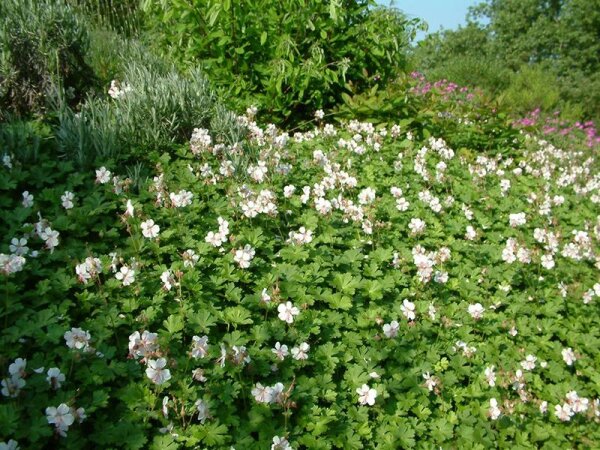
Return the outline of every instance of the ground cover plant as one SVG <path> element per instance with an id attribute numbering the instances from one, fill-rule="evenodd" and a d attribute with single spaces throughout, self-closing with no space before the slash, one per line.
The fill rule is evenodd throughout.
<path id="1" fill-rule="evenodd" d="M 566 151 L 532 135 L 512 130 L 511 145 L 491 145 L 488 153 L 479 150 L 475 131 L 488 127 L 488 116 L 446 117 L 455 124 L 446 134 L 429 110 L 417 110 L 414 124 L 379 127 L 351 120 L 343 125 L 326 124 L 317 110 L 314 130 L 289 135 L 273 126 L 262 128 L 253 121 L 255 109 L 237 120 L 246 137 L 230 144 L 217 142 L 205 128 L 194 129 L 189 143 L 146 154 L 154 169 L 150 180 L 133 183 L 116 160 L 80 172 L 52 156 L 53 138 L 46 127 L 25 126 L 2 136 L 1 201 L 3 212 L 0 266 L 2 271 L 0 439 L 7 448 L 315 448 L 536 448 L 593 447 L 599 440 L 600 410 L 597 303 L 599 294 L 600 182 L 595 151 L 584 145 Z M 113 100 L 119 101 L 137 92 L 128 89 Z M 489 138 L 505 143 L 503 132 Z"/>

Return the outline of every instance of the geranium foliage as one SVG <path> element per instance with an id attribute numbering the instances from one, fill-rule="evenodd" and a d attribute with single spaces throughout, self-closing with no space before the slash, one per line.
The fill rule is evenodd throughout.
<path id="1" fill-rule="evenodd" d="M 0 173 L 0 202 L 3 212 L 0 264 L 2 289 L 0 439 L 28 448 L 312 448 L 484 448 L 498 446 L 538 448 L 593 447 L 599 440 L 600 394 L 598 316 L 600 240 L 598 161 L 589 147 L 562 150 L 531 135 L 520 135 L 506 151 L 487 155 L 471 150 L 463 133 L 460 148 L 450 148 L 462 126 L 448 136 L 394 126 L 377 130 L 369 123 L 350 122 L 338 127 L 319 122 L 313 131 L 289 136 L 272 126 L 261 129 L 249 116 L 240 118 L 248 137 L 237 145 L 215 144 L 206 130 L 196 130 L 190 144 L 160 155 L 148 154 L 156 169 L 152 181 L 132 183 L 115 163 L 82 173 L 44 156 L 33 166 L 11 153 L 4 153 Z M 472 116 L 469 128 L 486 127 Z"/>

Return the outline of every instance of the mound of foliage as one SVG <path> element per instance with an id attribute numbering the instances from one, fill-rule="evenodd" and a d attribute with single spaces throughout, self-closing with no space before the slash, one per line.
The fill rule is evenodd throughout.
<path id="1" fill-rule="evenodd" d="M 3 19 L 0 23 L 0 120 L 6 120 L 9 114 L 23 116 L 38 115 L 44 113 L 59 91 L 63 91 L 69 104 L 76 105 L 94 85 L 94 74 L 85 59 L 89 46 L 89 33 L 84 21 L 64 2 L 49 0 L 7 0 L 0 3 L 0 15 Z"/>
<path id="2" fill-rule="evenodd" d="M 0 175 L 0 204 L 7 213 L 0 227 L 2 285 L 0 437 L 5 444 L 25 448 L 213 448 L 282 449 L 488 447 L 548 448 L 590 446 L 600 440 L 599 338 L 589 331 L 600 327 L 598 311 L 600 248 L 598 160 L 588 148 L 563 150 L 530 136 L 519 136 L 513 146 L 485 155 L 462 134 L 457 147 L 449 146 L 464 129 L 482 130 L 488 120 L 474 118 L 445 132 L 419 117 L 422 128 L 395 125 L 379 129 L 368 123 L 352 121 L 340 127 L 319 122 L 313 130 L 291 136 L 271 126 L 262 129 L 249 116 L 238 119 L 247 137 L 235 143 L 216 142 L 206 129 L 195 129 L 189 144 L 146 155 L 154 164 L 154 180 L 135 184 L 116 163 L 77 173 L 70 164 L 38 151 L 37 164 L 27 163 L 33 147 L 51 145 L 51 138 L 33 126 L 27 133 L 40 136 L 4 150 Z"/>
<path id="3" fill-rule="evenodd" d="M 599 120 L 600 116 L 600 2 L 583 0 L 486 0 L 471 8 L 467 18 L 468 24 L 462 28 L 432 34 L 419 44 L 415 52 L 415 65 L 433 79 L 451 79 L 463 85 L 477 86 L 500 96 L 504 103 L 515 112 L 524 114 L 538 107 L 548 114 L 559 108 L 571 119 Z"/>
<path id="4" fill-rule="evenodd" d="M 396 9 L 376 7 L 374 0 L 317 1 L 291 0 L 279 1 L 261 0 L 226 1 L 198 0 L 187 2 L 170 2 L 147 0 L 142 3 L 146 14 L 145 21 L 153 39 L 167 52 L 185 65 L 201 65 L 213 84 L 223 88 L 235 109 L 242 110 L 253 104 L 259 106 L 262 117 L 279 123 L 294 124 L 310 118 L 314 110 L 321 108 L 329 109 L 341 102 L 341 96 L 350 86 L 361 91 L 372 85 L 374 81 L 386 82 L 406 67 L 406 52 L 416 21 L 408 19 Z"/>

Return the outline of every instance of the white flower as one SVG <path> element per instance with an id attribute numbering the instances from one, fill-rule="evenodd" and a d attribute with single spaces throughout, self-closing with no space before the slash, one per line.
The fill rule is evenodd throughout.
<path id="1" fill-rule="evenodd" d="M 509 223 L 511 227 L 516 227 L 524 225 L 526 222 L 526 218 L 525 213 L 521 212 L 522 213 L 510 214 L 509 217 Z"/>
<path id="2" fill-rule="evenodd" d="M 433 303 L 430 303 L 428 307 L 428 314 L 431 320 L 434 321 L 436 320 L 436 315 L 437 311 Z"/>
<path id="3" fill-rule="evenodd" d="M 207 379 L 204 375 L 204 370 L 200 368 L 197 368 L 192 371 L 192 375 L 193 379 L 200 382 L 204 382 L 208 380 Z"/>
<path id="4" fill-rule="evenodd" d="M 256 165 L 250 165 L 247 170 L 247 172 L 254 181 L 259 182 L 263 181 L 268 171 L 265 161 L 260 161 L 260 159 Z"/>
<path id="5" fill-rule="evenodd" d="M 120 83 L 116 80 L 112 80 L 110 87 L 108 91 L 109 96 L 114 99 L 118 99 L 123 97 L 126 93 L 132 90 L 131 86 L 127 83 Z"/>
<path id="6" fill-rule="evenodd" d="M 268 293 L 267 289 L 265 288 L 264 287 L 261 293 L 261 302 L 268 303 L 272 302 L 271 301 L 271 297 Z"/>
<path id="7" fill-rule="evenodd" d="M 399 331 L 399 323 L 395 320 L 388 324 L 384 324 L 383 327 L 383 332 L 385 336 L 389 338 L 393 338 L 396 337 Z"/>
<path id="8" fill-rule="evenodd" d="M 199 255 L 198 255 L 193 251 L 195 250 L 188 249 L 182 255 L 184 263 L 184 267 L 189 268 L 194 266 L 199 260 Z"/>
<path id="9" fill-rule="evenodd" d="M 472 304 L 468 306 L 468 312 L 471 316 L 473 318 L 477 320 L 482 318 L 485 308 L 479 303 L 475 303 L 477 304 Z"/>
<path id="10" fill-rule="evenodd" d="M 192 341 L 192 350 L 191 354 L 193 358 L 197 359 L 199 358 L 203 358 L 207 355 L 208 351 L 208 336 L 205 335 L 201 337 L 197 336 L 193 336 Z"/>
<path id="11" fill-rule="evenodd" d="M 97 258 L 91 257 L 87 257 L 83 263 L 76 265 L 76 273 L 80 282 L 87 283 L 91 279 L 98 276 L 98 275 L 102 270 L 102 265 L 101 261 Z"/>
<path id="12" fill-rule="evenodd" d="M 468 240 L 472 240 L 476 239 L 477 235 L 477 233 L 474 228 L 470 225 L 466 227 L 465 239 Z"/>
<path id="13" fill-rule="evenodd" d="M 576 391 L 571 391 L 566 394 L 567 401 L 572 410 L 573 413 L 579 413 L 587 411 L 589 407 L 589 399 L 584 397 L 580 397 Z"/>
<path id="14" fill-rule="evenodd" d="M 283 346 L 280 342 L 276 342 L 276 343 L 274 347 L 271 351 L 276 355 L 279 360 L 284 360 L 285 357 L 288 356 L 288 349 L 287 345 L 283 344 Z"/>
<path id="15" fill-rule="evenodd" d="M 163 271 L 160 278 L 163 284 L 163 288 L 168 291 L 172 290 L 173 285 L 177 286 L 178 284 L 169 270 L 165 271 Z"/>
<path id="16" fill-rule="evenodd" d="M 323 110 L 322 109 L 318 109 L 320 110 L 315 111 L 314 115 L 316 120 L 322 120 L 324 118 L 325 114 Z"/>
<path id="17" fill-rule="evenodd" d="M 64 333 L 64 338 L 68 347 L 74 349 L 79 350 L 88 351 L 89 347 L 89 342 L 91 338 L 89 331 L 85 331 L 80 328 L 71 328 L 71 330 Z"/>
<path id="18" fill-rule="evenodd" d="M 17 358 L 14 362 L 9 365 L 9 369 L 8 370 L 10 375 L 14 377 L 18 377 L 21 378 L 25 376 L 25 371 L 27 363 L 27 360 L 22 358 Z"/>
<path id="19" fill-rule="evenodd" d="M 160 231 L 160 227 L 151 219 L 149 219 L 141 223 L 141 227 L 143 236 L 147 238 L 156 238 Z"/>
<path id="20" fill-rule="evenodd" d="M 12 238 L 9 247 L 12 254 L 19 256 L 25 255 L 29 252 L 29 248 L 27 246 L 28 240 L 24 237 L 22 238 Z"/>
<path id="21" fill-rule="evenodd" d="M 299 309 L 292 304 L 292 303 L 288 301 L 284 304 L 282 303 L 278 305 L 278 316 L 280 320 L 284 321 L 289 324 L 293 323 L 294 317 L 300 313 Z"/>
<path id="22" fill-rule="evenodd" d="M 96 170 L 96 183 L 103 184 L 104 184 L 108 183 L 111 179 L 111 172 L 104 167 L 99 168 L 101 169 Z"/>
<path id="23" fill-rule="evenodd" d="M 365 205 L 371 204 L 375 199 L 376 195 L 376 191 L 372 188 L 369 187 L 364 189 L 359 193 L 358 198 L 360 204 Z"/>
<path id="24" fill-rule="evenodd" d="M 429 372 L 422 374 L 422 378 L 423 377 L 425 381 L 425 385 L 428 389 L 430 392 L 434 390 L 438 383 L 438 381 L 436 377 L 430 375 Z"/>
<path id="25" fill-rule="evenodd" d="M 69 427 L 74 423 L 74 417 L 68 405 L 62 403 L 57 407 L 47 407 L 45 411 L 47 418 L 48 423 L 55 426 L 56 430 L 61 436 L 65 437 Z"/>
<path id="26" fill-rule="evenodd" d="M 271 447 L 271 450 L 293 450 L 293 449 L 285 437 L 282 437 L 276 436 L 274 437 L 273 438 L 273 443 Z"/>
<path id="27" fill-rule="evenodd" d="M 59 236 L 59 232 L 50 228 L 49 226 L 44 229 L 39 234 L 40 238 L 45 241 L 46 247 L 52 252 L 59 242 L 58 238 Z"/>
<path id="28" fill-rule="evenodd" d="M 115 275 L 115 278 L 120 281 L 122 281 L 123 286 L 128 286 L 132 284 L 135 280 L 135 270 L 132 269 L 125 265 L 123 265 L 120 269 Z"/>
<path id="29" fill-rule="evenodd" d="M 296 189 L 295 186 L 291 185 L 288 185 L 284 187 L 284 197 L 286 198 L 290 198 L 294 193 Z"/>
<path id="30" fill-rule="evenodd" d="M 574 363 L 577 359 L 575 354 L 572 349 L 573 348 L 566 348 L 561 351 L 562 357 L 565 363 L 569 366 L 573 365 Z"/>
<path id="31" fill-rule="evenodd" d="M 221 247 L 223 243 L 227 241 L 227 237 L 218 232 L 216 233 L 212 231 L 209 231 L 206 236 L 204 241 L 216 247 Z"/>
<path id="32" fill-rule="evenodd" d="M 402 212 L 407 211 L 410 205 L 410 203 L 403 197 L 396 199 L 396 207 L 398 210 Z"/>
<path id="33" fill-rule="evenodd" d="M 200 399 L 195 402 L 195 404 L 198 414 L 198 420 L 202 423 L 204 423 L 207 418 L 209 418 L 208 404 L 202 400 Z"/>
<path id="34" fill-rule="evenodd" d="M 234 261 L 238 263 L 240 267 L 244 269 L 250 267 L 250 261 L 255 257 L 255 251 L 250 245 L 246 244 L 243 248 L 238 248 L 235 253 L 234 257 Z"/>
<path id="35" fill-rule="evenodd" d="M 251 391 L 251 393 L 257 402 L 262 403 L 271 403 L 273 398 L 273 389 L 268 386 L 264 386 L 260 383 L 256 383 L 255 387 Z"/>
<path id="36" fill-rule="evenodd" d="M 172 206 L 178 208 L 185 207 L 191 205 L 193 200 L 193 193 L 189 191 L 185 190 L 181 190 L 177 193 L 170 192 L 169 196 Z"/>
<path id="37" fill-rule="evenodd" d="M 405 299 L 400 309 L 406 318 L 411 321 L 416 319 L 415 310 L 415 304 L 406 299 Z"/>
<path id="38" fill-rule="evenodd" d="M 12 169 L 13 165 L 12 164 L 12 159 L 10 155 L 6 154 L 5 153 L 2 157 L 2 161 L 3 165 L 9 169 Z"/>
<path id="39" fill-rule="evenodd" d="M 331 201 L 328 200 L 322 197 L 318 197 L 315 201 L 315 208 L 320 214 L 325 215 L 331 212 L 333 207 Z"/>
<path id="40" fill-rule="evenodd" d="M 548 402 L 546 401 L 542 401 L 539 406 L 539 410 L 541 414 L 545 414 L 547 412 Z"/>
<path id="41" fill-rule="evenodd" d="M 494 366 L 486 367 L 486 368 L 484 372 L 486 379 L 490 387 L 495 387 L 496 375 L 494 370 Z"/>
<path id="42" fill-rule="evenodd" d="M 366 384 L 363 384 L 361 388 L 357 388 L 356 391 L 359 395 L 358 401 L 362 405 L 374 405 L 377 395 L 377 391 L 375 389 L 371 388 Z"/>
<path id="43" fill-rule="evenodd" d="M 527 355 L 525 360 L 520 363 L 521 367 L 525 370 L 532 370 L 536 367 L 535 362 L 537 361 L 537 357 L 533 355 L 529 354 L 530 355 Z"/>
<path id="44" fill-rule="evenodd" d="M 69 191 L 65 191 L 65 192 L 61 197 L 61 203 L 63 207 L 64 208 L 68 210 L 68 209 L 72 209 L 74 206 L 74 201 L 73 203 L 74 197 L 74 193 L 73 193 Z"/>
<path id="45" fill-rule="evenodd" d="M 571 417 L 575 414 L 574 413 L 569 405 L 569 404 L 566 403 L 561 406 L 562 405 L 555 405 L 555 414 L 558 419 L 562 421 L 570 421 Z"/>
<path id="46" fill-rule="evenodd" d="M 137 330 L 129 336 L 129 342 L 128 346 L 130 355 L 137 359 L 141 357 L 145 358 L 158 350 L 158 335 L 145 330 L 140 334 Z"/>
<path id="47" fill-rule="evenodd" d="M 297 360 L 304 360 L 308 359 L 308 353 L 310 349 L 310 345 L 308 343 L 304 342 L 297 347 L 293 347 L 291 351 L 293 358 Z"/>
<path id="48" fill-rule="evenodd" d="M 412 218 L 409 224 L 409 228 L 410 228 L 412 234 L 415 235 L 423 233 L 426 228 L 426 223 L 422 220 L 418 218 Z"/>
<path id="49" fill-rule="evenodd" d="M 0 252 L 0 271 L 8 275 L 21 271 L 26 263 L 26 259 L 24 257 L 12 254 L 10 255 L 6 255 Z M 34 252 L 32 252 L 33 257 Z"/>
<path id="50" fill-rule="evenodd" d="M 553 257 L 550 253 L 546 255 L 542 255 L 541 260 L 541 265 L 545 268 L 549 270 L 553 268 L 555 264 Z"/>
<path id="51" fill-rule="evenodd" d="M 135 212 L 134 206 L 133 205 L 130 199 L 128 199 L 126 203 L 126 209 L 125 213 L 124 213 L 126 217 L 133 217 Z"/>
<path id="52" fill-rule="evenodd" d="M 166 382 L 171 379 L 171 374 L 169 369 L 165 369 L 167 362 L 165 358 L 160 358 L 156 360 L 152 359 L 148 360 L 148 367 L 146 370 L 146 374 L 149 379 L 156 384 L 160 385 Z"/>
<path id="53" fill-rule="evenodd" d="M 313 235 L 313 230 L 307 230 L 304 226 L 299 228 L 298 232 L 291 231 L 289 234 L 289 241 L 296 245 L 300 245 L 310 243 L 313 238 L 312 233 Z"/>
<path id="54" fill-rule="evenodd" d="M 61 372 L 59 368 L 54 367 L 49 369 L 47 373 L 47 377 L 46 379 L 52 388 L 56 390 L 61 387 L 61 383 L 65 381 L 65 375 Z"/>
<path id="55" fill-rule="evenodd" d="M 17 441 L 11 439 L 7 442 L 0 442 L 0 450 L 20 450 L 20 448 Z"/>
<path id="56" fill-rule="evenodd" d="M 212 139 L 207 129 L 199 128 L 194 128 L 190 141 L 191 150 L 194 155 L 198 155 L 204 150 L 209 149 L 212 143 Z"/>
<path id="57" fill-rule="evenodd" d="M 498 406 L 497 400 L 495 398 L 491 398 L 493 399 L 490 399 L 490 407 L 488 411 L 489 417 L 493 420 L 497 420 L 500 416 L 501 415 L 501 411 Z"/>
<path id="58" fill-rule="evenodd" d="M 25 380 L 17 376 L 13 376 L 6 379 L 2 379 L 1 384 L 2 387 L 1 390 L 2 395 L 6 397 L 16 398 L 19 395 L 20 391 L 26 384 Z"/>
<path id="59" fill-rule="evenodd" d="M 27 191 L 22 192 L 22 203 L 23 207 L 28 208 L 32 207 L 33 206 L 34 196 Z"/>

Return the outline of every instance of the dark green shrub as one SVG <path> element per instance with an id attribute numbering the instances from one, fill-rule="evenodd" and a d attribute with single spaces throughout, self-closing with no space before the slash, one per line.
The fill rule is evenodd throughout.
<path id="1" fill-rule="evenodd" d="M 69 6 L 62 2 L 49 0 L 6 0 L 0 3 L 0 15 L 3 19 L 0 23 L 0 120 L 6 119 L 9 112 L 24 116 L 45 112 L 48 105 L 48 100 L 58 89 L 64 91 L 70 104 L 74 105 L 80 101 L 93 83 L 94 77 L 93 72 L 85 61 L 85 57 L 89 44 L 89 36 L 85 24 Z"/>
<path id="2" fill-rule="evenodd" d="M 329 2 L 297 0 L 261 0 L 225 1 L 195 0 L 188 2 L 167 2 L 155 0 L 146 0 L 143 4 L 149 26 L 156 40 L 165 52 L 170 52 L 184 64 L 202 65 L 212 82 L 226 90 L 234 106 L 239 107 L 255 102 L 268 119 L 289 123 L 295 123 L 311 116 L 317 108 L 330 108 L 340 103 L 349 85 L 359 91 L 371 86 L 376 79 L 384 83 L 405 66 L 405 53 L 415 21 L 409 21 L 397 10 L 386 8 L 376 8 L 373 0 L 350 0 Z"/>

